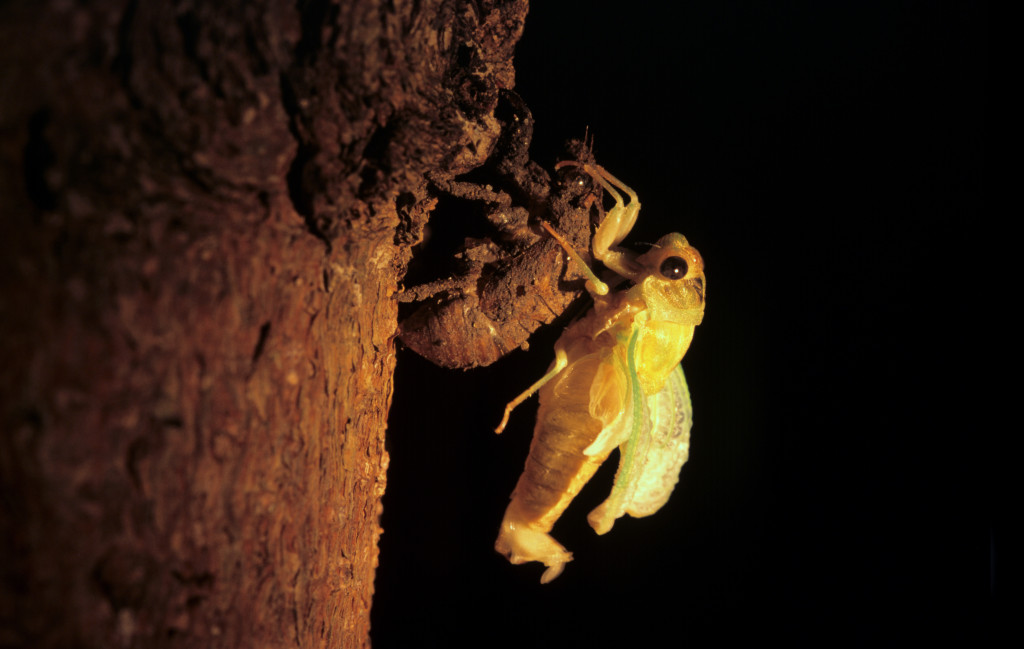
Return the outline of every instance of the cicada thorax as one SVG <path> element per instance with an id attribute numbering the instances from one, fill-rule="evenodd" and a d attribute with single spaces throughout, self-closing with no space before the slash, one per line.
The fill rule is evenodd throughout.
<path id="1" fill-rule="evenodd" d="M 647 321 L 639 331 L 635 351 L 635 361 L 637 379 L 645 395 L 650 396 L 660 391 L 669 375 L 679 364 L 692 340 L 695 327 L 668 321 Z"/>
<path id="2" fill-rule="evenodd" d="M 703 262 L 699 254 L 681 234 L 675 233 L 663 236 L 654 247 L 636 260 L 637 265 L 645 269 L 646 273 L 642 280 L 628 292 L 629 299 L 644 306 L 634 316 L 633 325 L 638 333 L 635 357 L 637 378 L 646 395 L 653 395 L 661 391 L 670 373 L 679 365 L 692 340 L 695 327 L 702 321 L 704 309 L 704 281 Z"/>

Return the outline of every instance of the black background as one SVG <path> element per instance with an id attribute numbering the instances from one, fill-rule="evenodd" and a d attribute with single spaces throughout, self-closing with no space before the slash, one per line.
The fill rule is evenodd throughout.
<path id="1" fill-rule="evenodd" d="M 492 550 L 498 524 L 528 450 L 536 403 L 522 406 L 501 438 L 491 432 L 506 402 L 544 372 L 558 327 L 534 335 L 530 348 L 485 369 L 446 372 L 401 349 L 388 436 L 391 457 L 372 622 L 374 647 L 458 647 L 689 646 L 770 639 L 802 644 L 984 639 L 991 624 L 1000 531 L 995 528 L 987 432 L 974 420 L 965 363 L 974 344 L 965 329 L 974 304 L 972 264 L 985 207 L 986 8 L 982 3 L 840 2 L 776 3 L 706 1 L 677 3 L 534 2 L 516 55 L 517 89 L 537 119 L 531 156 L 550 170 L 561 141 L 590 131 L 597 160 L 637 190 L 644 206 L 629 242 L 652 242 L 667 231 L 682 231 L 704 256 L 708 286 L 707 311 L 684 362 L 696 410 L 690 458 L 669 505 L 649 519 L 622 518 L 604 538 L 592 534 L 584 516 L 607 495 L 616 459 L 609 462 L 556 525 L 553 535 L 576 557 L 554 583 L 540 586 L 541 565 L 512 566 Z"/>

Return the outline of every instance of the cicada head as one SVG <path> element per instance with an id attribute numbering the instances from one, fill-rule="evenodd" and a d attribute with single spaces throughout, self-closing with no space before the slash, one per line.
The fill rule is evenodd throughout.
<path id="1" fill-rule="evenodd" d="M 705 280 L 703 260 L 699 252 L 689 244 L 682 234 L 672 233 L 664 236 L 647 252 L 635 260 L 643 268 L 642 293 L 654 319 L 672 321 L 681 324 L 698 325 L 703 317 L 705 301 Z"/>

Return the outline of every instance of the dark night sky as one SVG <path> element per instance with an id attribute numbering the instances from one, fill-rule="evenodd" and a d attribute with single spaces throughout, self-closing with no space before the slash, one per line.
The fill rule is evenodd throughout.
<path id="1" fill-rule="evenodd" d="M 491 434 L 505 402 L 545 371 L 558 330 L 541 332 L 530 348 L 480 371 L 445 371 L 400 350 L 388 444 L 391 455 L 372 631 L 374 647 L 704 646 L 710 641 L 778 639 L 801 644 L 980 638 L 992 622 L 992 547 L 1000 547 L 993 509 L 987 433 L 972 425 L 964 361 L 971 344 L 962 326 L 972 301 L 964 257 L 985 214 L 986 12 L 983 3 L 850 2 L 794 3 L 698 1 L 666 10 L 651 3 L 535 2 L 517 53 L 517 89 L 537 119 L 531 156 L 550 170 L 561 140 L 591 131 L 597 160 L 637 190 L 644 206 L 630 242 L 654 241 L 667 231 L 682 231 L 705 258 L 708 286 L 707 315 L 684 362 L 696 410 L 691 455 L 670 503 L 647 519 L 622 518 L 604 538 L 592 534 L 584 515 L 607 495 L 615 461 L 610 461 L 557 524 L 553 535 L 576 556 L 555 583 L 539 586 L 540 565 L 512 566 L 492 550 L 498 524 L 529 447 L 535 404 L 523 407 L 503 437 Z"/>

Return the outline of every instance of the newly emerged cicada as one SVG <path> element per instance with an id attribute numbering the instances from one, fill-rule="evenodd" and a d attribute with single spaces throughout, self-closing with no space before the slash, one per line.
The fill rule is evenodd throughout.
<path id="1" fill-rule="evenodd" d="M 666 504 L 688 455 L 692 412 L 688 388 L 680 364 L 705 310 L 705 279 L 701 255 L 678 233 L 665 235 L 647 252 L 639 255 L 617 247 L 635 224 L 641 204 L 632 190 L 598 165 L 564 162 L 559 164 L 576 166 L 600 183 L 616 202 L 593 236 L 593 254 L 608 268 L 633 283 L 629 288 L 613 293 L 554 230 L 544 225 L 589 276 L 586 287 L 595 300 L 593 310 L 569 326 L 555 345 L 555 360 L 542 378 L 508 404 L 497 432 L 502 432 L 514 407 L 539 390 L 540 405 L 529 455 L 505 513 L 495 547 L 514 564 L 537 560 L 547 567 L 540 581 L 545 584 L 558 576 L 572 555 L 548 533 L 571 501 L 615 448 L 620 448 L 620 462 L 610 496 L 587 516 L 597 534 L 606 534 L 621 515 L 648 516 Z M 617 189 L 630 196 L 626 205 Z"/>

